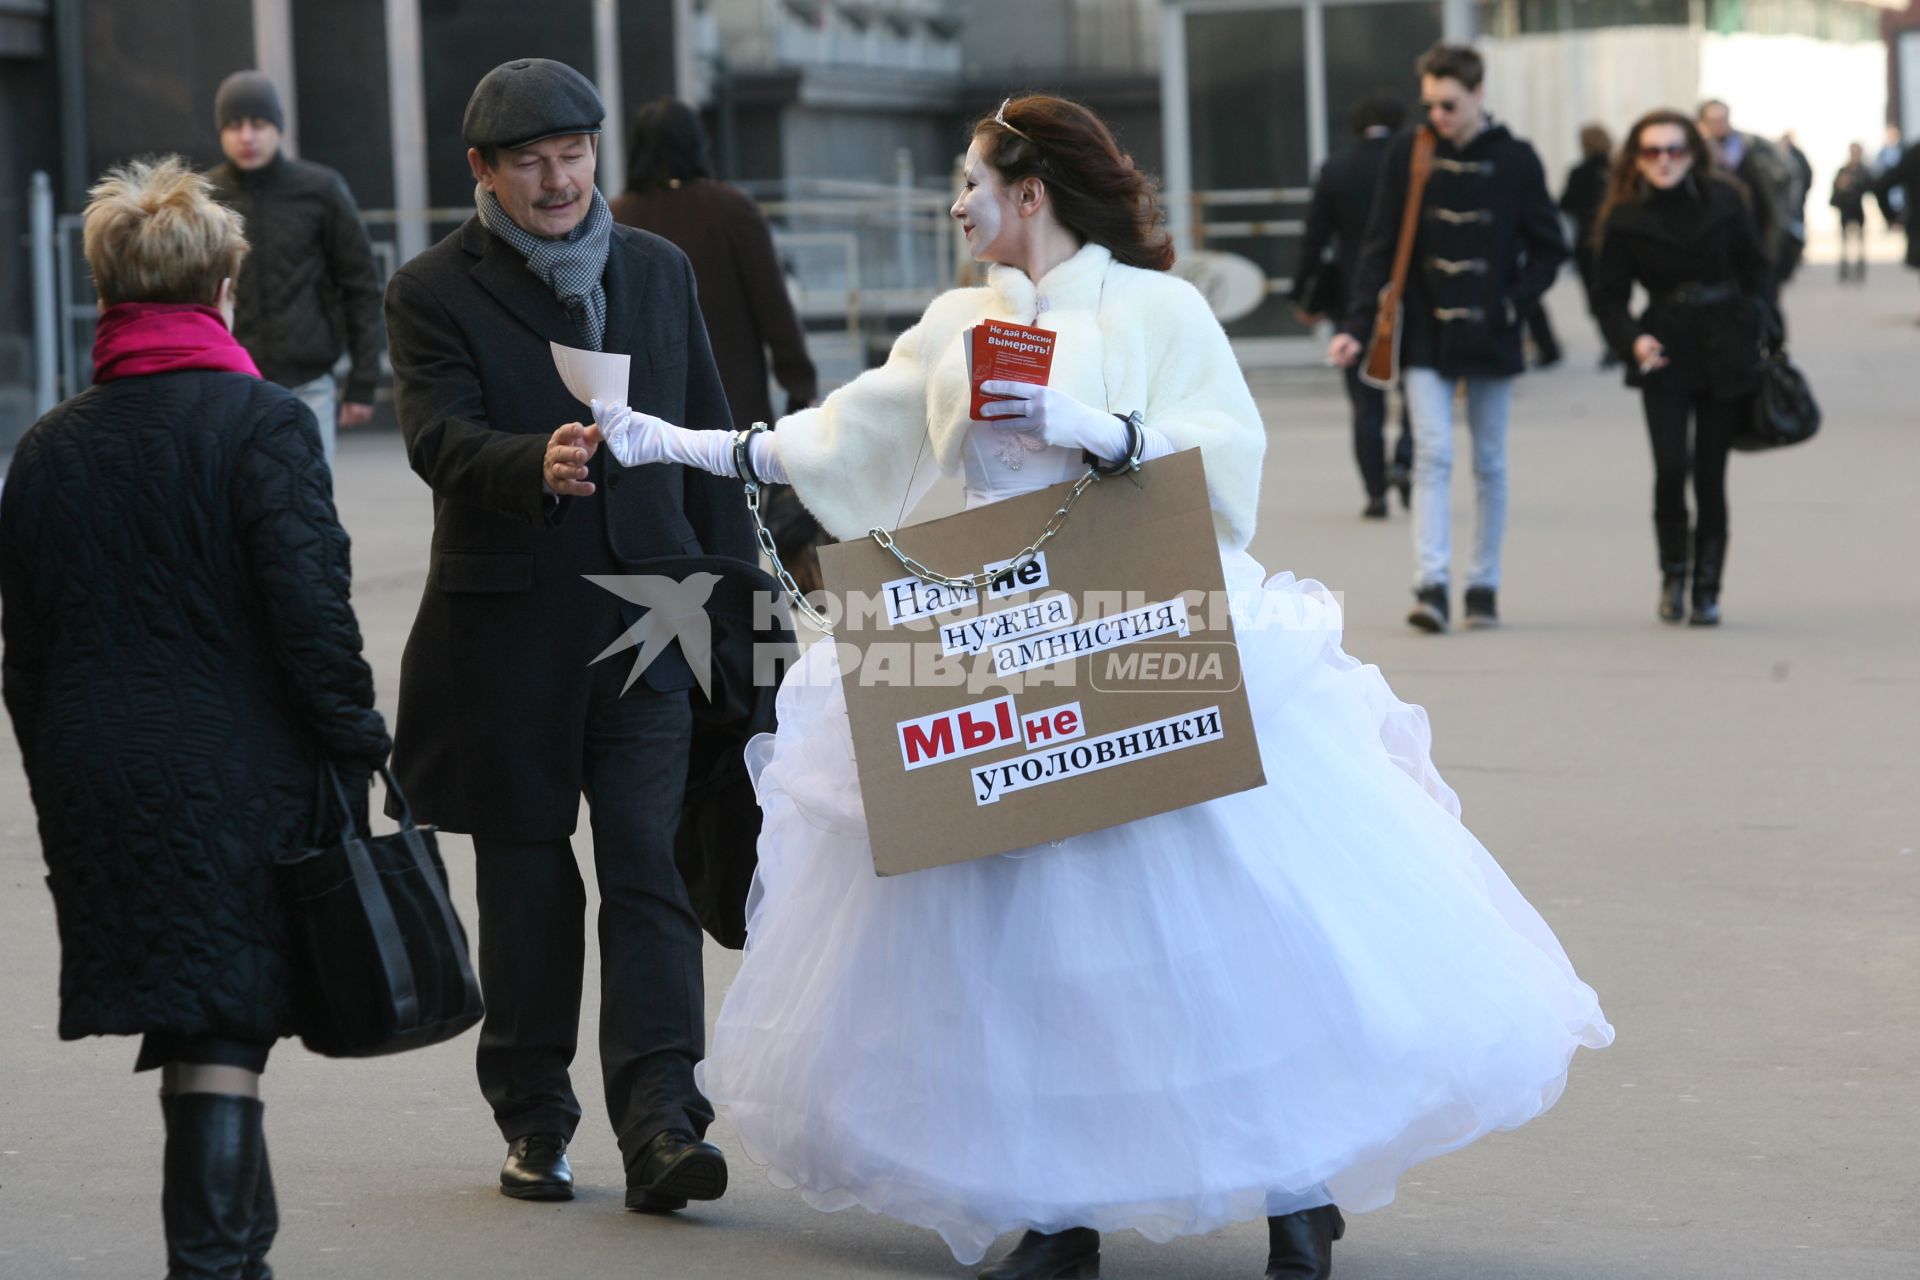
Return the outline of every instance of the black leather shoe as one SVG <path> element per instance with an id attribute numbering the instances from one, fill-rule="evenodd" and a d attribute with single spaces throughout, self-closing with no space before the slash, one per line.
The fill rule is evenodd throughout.
<path id="1" fill-rule="evenodd" d="M 689 1200 L 713 1201 L 721 1197 L 728 1187 L 728 1171 L 724 1155 L 718 1148 L 685 1132 L 667 1130 L 653 1137 L 629 1166 L 625 1207 L 642 1212 L 665 1213 L 684 1208 Z"/>
<path id="2" fill-rule="evenodd" d="M 1329 1280 L 1332 1274 L 1331 1244 L 1344 1236 L 1344 1219 L 1335 1206 L 1327 1205 L 1278 1217 L 1269 1217 L 1270 1253 L 1264 1280 Z"/>
<path id="3" fill-rule="evenodd" d="M 1448 629 L 1449 609 L 1447 588 L 1443 585 L 1431 585 L 1420 588 L 1416 593 L 1416 604 L 1407 617 L 1407 622 L 1415 628 L 1432 633 L 1443 633 Z"/>
<path id="4" fill-rule="evenodd" d="M 1099 1234 L 1091 1228 L 1070 1228 L 1063 1232 L 1050 1234 L 1027 1230 L 1011 1253 L 997 1263 L 979 1272 L 975 1280 L 1095 1280 L 1099 1275 Z"/>
<path id="5" fill-rule="evenodd" d="M 1384 520 L 1390 516 L 1386 496 L 1370 497 L 1362 513 L 1364 519 Z"/>
<path id="6" fill-rule="evenodd" d="M 512 1142 L 500 1175 L 501 1194 L 518 1199 L 540 1201 L 570 1200 L 573 1196 L 573 1177 L 566 1153 L 568 1138 L 557 1134 L 538 1134 L 520 1138 Z"/>

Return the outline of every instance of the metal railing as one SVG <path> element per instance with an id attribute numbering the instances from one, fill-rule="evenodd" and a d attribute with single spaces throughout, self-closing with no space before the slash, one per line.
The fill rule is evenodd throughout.
<path id="1" fill-rule="evenodd" d="M 1312 187 L 1281 187 L 1262 189 L 1223 189 L 1194 191 L 1189 198 L 1191 236 L 1194 249 L 1223 247 L 1217 243 L 1224 240 L 1257 240 L 1297 238 L 1305 234 L 1305 216 L 1230 219 L 1214 216 L 1211 210 L 1294 206 L 1303 209 L 1312 199 Z M 1269 296 L 1284 296 L 1292 291 L 1293 281 L 1291 275 L 1269 275 L 1267 282 Z"/>

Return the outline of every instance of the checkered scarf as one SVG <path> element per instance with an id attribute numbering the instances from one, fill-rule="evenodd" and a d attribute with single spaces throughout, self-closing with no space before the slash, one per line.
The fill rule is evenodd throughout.
<path id="1" fill-rule="evenodd" d="M 549 239 L 533 235 L 514 222 L 493 194 L 476 185 L 476 208 L 482 224 L 526 259 L 529 269 L 547 285 L 572 315 L 589 350 L 601 351 L 605 333 L 607 309 L 604 275 L 609 254 L 613 221 L 609 206 L 596 187 L 588 214 L 564 239 Z"/>

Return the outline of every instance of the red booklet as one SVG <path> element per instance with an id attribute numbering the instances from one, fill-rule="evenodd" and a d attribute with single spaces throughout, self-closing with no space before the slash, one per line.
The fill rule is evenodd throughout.
<path id="1" fill-rule="evenodd" d="M 985 320 L 968 331 L 967 349 L 971 389 L 970 418 L 985 421 L 984 403 L 1001 397 L 983 395 L 981 385 L 990 380 L 1016 381 L 1044 385 L 1048 382 L 1056 334 L 1048 330 L 993 320 Z"/>

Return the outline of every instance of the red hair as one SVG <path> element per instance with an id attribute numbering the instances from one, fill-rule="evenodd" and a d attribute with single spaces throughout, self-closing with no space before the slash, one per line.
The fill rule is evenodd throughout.
<path id="1" fill-rule="evenodd" d="M 1172 267 L 1175 257 L 1172 240 L 1165 227 L 1155 185 L 1120 148 L 1106 124 L 1086 106 L 1061 98 L 1030 93 L 1010 99 L 997 114 L 984 117 L 973 127 L 973 136 L 982 142 L 982 155 L 1010 185 L 1032 176 L 1045 183 L 1056 218 L 1081 240 L 1108 248 L 1115 260 L 1136 267 L 1163 271 Z"/>

